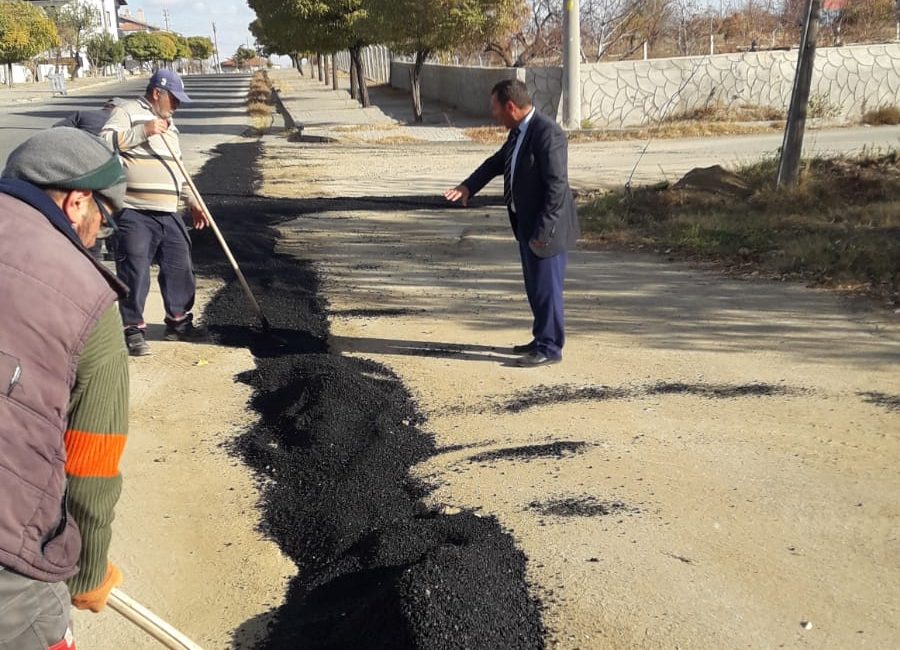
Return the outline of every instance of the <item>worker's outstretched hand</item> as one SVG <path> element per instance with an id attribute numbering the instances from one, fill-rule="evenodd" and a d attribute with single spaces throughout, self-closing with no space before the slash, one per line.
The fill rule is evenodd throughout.
<path id="1" fill-rule="evenodd" d="M 464 185 L 460 185 L 448 190 L 443 193 L 444 198 L 450 201 L 455 202 L 460 201 L 464 207 L 466 206 L 470 197 L 470 190 Z"/>
<path id="2" fill-rule="evenodd" d="M 210 224 L 204 211 L 197 205 L 191 205 L 191 213 L 194 228 L 198 230 L 202 230 Z"/>
<path id="3" fill-rule="evenodd" d="M 123 580 L 123 576 L 120 570 L 110 562 L 103 582 L 97 587 L 91 591 L 73 596 L 72 603 L 75 608 L 83 610 L 89 610 L 95 613 L 99 613 L 106 605 L 109 596 L 112 589 L 122 584 Z"/>

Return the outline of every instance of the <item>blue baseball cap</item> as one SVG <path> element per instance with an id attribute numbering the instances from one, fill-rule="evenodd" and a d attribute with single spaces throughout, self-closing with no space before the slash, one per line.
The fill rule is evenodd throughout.
<path id="1" fill-rule="evenodd" d="M 153 74 L 148 85 L 148 91 L 154 88 L 158 88 L 164 90 L 172 95 L 181 103 L 191 103 L 192 101 L 185 91 L 183 82 L 179 75 L 173 71 L 161 69 Z"/>

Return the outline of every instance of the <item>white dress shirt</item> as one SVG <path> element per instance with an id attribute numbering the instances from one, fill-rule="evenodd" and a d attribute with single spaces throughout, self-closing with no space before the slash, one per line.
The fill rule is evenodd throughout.
<path id="1" fill-rule="evenodd" d="M 532 108 L 531 110 L 519 124 L 518 127 L 519 131 L 518 136 L 511 161 L 510 176 L 510 191 L 512 191 L 518 155 L 531 120 L 536 109 Z M 516 212 L 514 200 L 511 194 L 511 208 L 513 212 Z"/>

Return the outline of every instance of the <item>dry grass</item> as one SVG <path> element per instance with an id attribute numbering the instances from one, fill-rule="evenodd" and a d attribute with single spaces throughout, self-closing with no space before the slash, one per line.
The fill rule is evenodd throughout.
<path id="1" fill-rule="evenodd" d="M 865 293 L 882 298 L 888 306 L 897 305 L 900 295 L 900 155 L 897 151 L 851 158 L 806 160 L 800 185 L 793 191 L 780 191 L 773 185 L 778 162 L 770 159 L 735 171 L 752 191 L 748 199 L 706 192 L 644 187 L 630 193 L 616 192 L 588 201 L 579 208 L 587 239 L 597 245 L 612 245 L 661 251 L 677 256 L 712 262 L 737 273 L 806 281 L 817 285 Z"/>
<path id="2" fill-rule="evenodd" d="M 677 123 L 695 121 L 739 123 L 744 122 L 765 122 L 782 121 L 786 119 L 786 114 L 785 110 L 769 106 L 752 105 L 724 106 L 720 104 L 711 104 L 706 106 L 674 114 L 667 118 L 664 122 Z"/>
<path id="3" fill-rule="evenodd" d="M 487 126 L 483 127 L 474 127 L 465 129 L 464 133 L 471 141 L 483 144 L 495 144 L 504 142 L 506 140 L 508 131 L 505 127 L 493 126 Z"/>
<path id="4" fill-rule="evenodd" d="M 378 131 L 389 131 L 398 129 L 399 125 L 395 123 L 377 123 L 375 124 L 343 125 L 334 127 L 330 130 L 337 132 L 348 133 Z"/>
<path id="5" fill-rule="evenodd" d="M 340 137 L 339 141 L 343 144 L 355 144 L 370 145 L 374 144 L 383 145 L 397 145 L 420 144 L 422 140 L 409 135 L 375 135 L 368 137 L 350 134 L 345 136 Z"/>
<path id="6" fill-rule="evenodd" d="M 274 111 L 272 92 L 274 87 L 265 71 L 258 71 L 253 75 L 246 98 L 247 111 L 253 120 L 253 127 L 257 129 L 270 127 L 271 117 Z M 260 124 L 266 124 L 262 128 Z"/>
<path id="7" fill-rule="evenodd" d="M 900 124 L 900 107 L 896 106 L 884 106 L 864 113 L 862 120 L 862 124 L 873 125 L 896 125 Z"/>
<path id="8" fill-rule="evenodd" d="M 271 114 L 273 110 L 273 108 L 271 104 L 263 102 L 252 102 L 247 104 L 247 112 L 252 116 L 267 116 Z"/>
<path id="9" fill-rule="evenodd" d="M 570 143 L 634 140 L 646 140 L 651 138 L 668 139 L 755 134 L 776 132 L 784 128 L 783 122 L 759 123 L 716 122 L 689 121 L 665 122 L 658 126 L 631 129 L 613 130 L 596 129 L 573 131 L 567 133 Z M 483 144 L 501 144 L 506 140 L 507 130 L 502 127 L 473 127 L 465 130 L 465 135 L 472 141 Z"/>

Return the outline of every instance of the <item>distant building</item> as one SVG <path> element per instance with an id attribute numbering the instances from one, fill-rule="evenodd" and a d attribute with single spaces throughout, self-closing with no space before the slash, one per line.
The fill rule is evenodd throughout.
<path id="1" fill-rule="evenodd" d="M 233 58 L 227 59 L 221 63 L 222 70 L 226 72 L 235 72 L 239 70 L 252 71 L 264 70 L 268 68 L 270 63 L 268 59 L 263 57 L 256 57 L 245 61 L 238 67 Z"/>
<path id="2" fill-rule="evenodd" d="M 120 7 L 127 5 L 127 0 L 81 0 L 86 4 L 94 6 L 98 11 L 100 20 L 100 24 L 97 33 L 109 33 L 114 39 L 118 40 L 119 36 L 119 28 L 117 19 Z M 32 4 L 43 8 L 60 7 L 70 4 L 73 0 L 30 0 Z"/>
<path id="3" fill-rule="evenodd" d="M 86 4 L 94 7 L 97 11 L 99 22 L 94 34 L 108 34 L 115 40 L 119 40 L 118 14 L 120 7 L 127 5 L 127 0 L 81 0 Z M 47 9 L 64 7 L 75 0 L 28 0 L 32 5 Z M 83 50 L 79 55 L 82 65 L 79 74 L 82 75 L 91 70 L 91 64 Z M 40 66 L 39 78 L 43 77 L 47 72 L 55 66 L 48 64 Z M 18 80 L 14 70 L 14 82 Z M 67 58 L 70 63 L 73 59 Z"/>
<path id="4" fill-rule="evenodd" d="M 150 24 L 146 21 L 143 9 L 138 9 L 134 15 L 131 14 L 130 9 L 126 8 L 118 14 L 118 25 L 119 37 L 123 38 L 131 34 L 138 33 L 146 33 L 163 31 L 160 27 Z"/>

